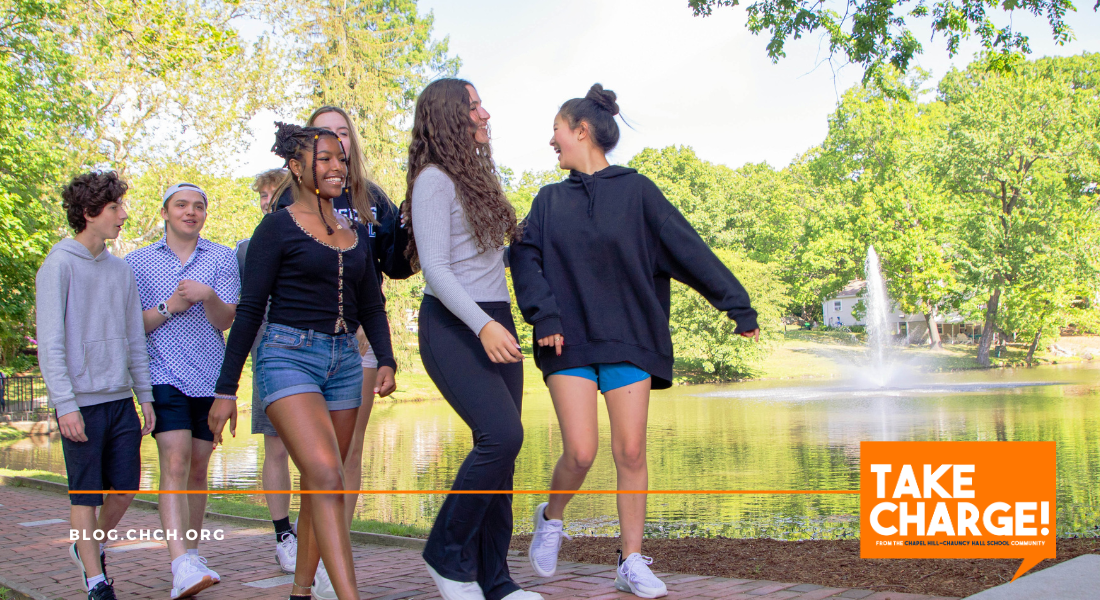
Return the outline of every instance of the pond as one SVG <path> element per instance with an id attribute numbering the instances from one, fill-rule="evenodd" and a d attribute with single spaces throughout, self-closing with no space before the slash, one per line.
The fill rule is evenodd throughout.
<path id="1" fill-rule="evenodd" d="M 651 489 L 762 490 L 857 490 L 859 486 L 859 442 L 872 440 L 1057 441 L 1058 535 L 1100 535 L 1100 364 L 922 375 L 921 384 L 869 390 L 837 380 L 766 381 L 706 386 L 682 386 L 655 393 L 651 402 L 648 451 Z M 791 539 L 858 537 L 858 495 L 654 495 L 649 498 L 647 533 L 654 536 L 713 535 Z M 376 405 L 367 434 L 361 489 L 446 489 L 472 444 L 469 430 L 445 402 L 435 401 Z M 562 444 L 553 407 L 542 383 L 529 381 L 524 399 L 525 444 L 516 465 L 516 489 L 545 489 Z M 242 434 L 215 452 L 210 469 L 211 489 L 258 489 L 264 449 L 260 437 Z M 362 518 L 430 527 L 443 496 L 395 496 L 361 497 L 357 513 Z M 0 467 L 65 472 L 61 445 L 56 435 L 0 446 Z M 617 532 L 613 495 L 576 496 L 566 513 L 568 532 L 600 536 Z M 606 413 L 601 407 L 601 451 L 586 483 L 586 489 L 615 489 Z M 147 437 L 142 447 L 142 489 L 155 488 L 158 475 L 155 443 Z M 517 495 L 514 500 L 516 532 L 530 531 L 530 513 L 545 496 Z M 241 418 L 241 430 L 247 434 L 249 420 Z M 246 500 L 262 505 L 261 494 Z"/>

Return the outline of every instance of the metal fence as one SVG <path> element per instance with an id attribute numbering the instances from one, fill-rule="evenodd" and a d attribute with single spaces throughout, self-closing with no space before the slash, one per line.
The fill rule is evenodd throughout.
<path id="1" fill-rule="evenodd" d="M 15 420 L 32 419 L 41 415 L 48 414 L 47 393 L 43 379 L 38 376 L 17 376 L 0 379 L 0 414 L 9 415 Z"/>

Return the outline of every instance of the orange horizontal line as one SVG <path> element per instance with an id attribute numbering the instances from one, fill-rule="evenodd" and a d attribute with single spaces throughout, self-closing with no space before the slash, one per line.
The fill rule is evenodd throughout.
<path id="1" fill-rule="evenodd" d="M 342 490 L 336 491 L 314 490 L 135 490 L 70 490 L 69 494 L 216 494 L 243 495 L 290 494 L 350 494 L 373 495 L 435 495 L 458 494 L 502 494 L 525 495 L 560 494 L 614 494 L 701 495 L 768 494 L 859 494 L 859 490 Z"/>

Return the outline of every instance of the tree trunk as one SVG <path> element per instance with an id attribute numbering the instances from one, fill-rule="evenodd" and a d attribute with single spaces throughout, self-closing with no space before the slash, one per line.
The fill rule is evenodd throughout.
<path id="1" fill-rule="evenodd" d="M 1033 357 L 1043 331 L 1043 327 L 1044 326 L 1040 325 L 1030 346 L 1026 357 L 1026 361 L 1029 367 L 1032 365 Z"/>
<path id="2" fill-rule="evenodd" d="M 942 347 L 940 335 L 935 320 L 937 315 L 935 306 L 931 306 L 929 312 L 925 313 L 924 314 L 929 331 L 930 341 L 930 347 L 933 349 L 939 349 Z"/>
<path id="3" fill-rule="evenodd" d="M 997 287 L 987 302 L 986 312 L 983 330 L 978 346 L 977 361 L 980 366 L 987 367 L 990 365 L 990 350 L 995 332 L 995 325 L 1001 289 Z"/>

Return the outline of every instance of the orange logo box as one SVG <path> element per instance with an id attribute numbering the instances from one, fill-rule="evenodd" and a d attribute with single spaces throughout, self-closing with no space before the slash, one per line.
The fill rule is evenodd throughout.
<path id="1" fill-rule="evenodd" d="M 1056 442 L 861 442 L 860 534 L 861 558 L 1024 558 L 1013 580 L 1046 558 L 1056 557 Z"/>

